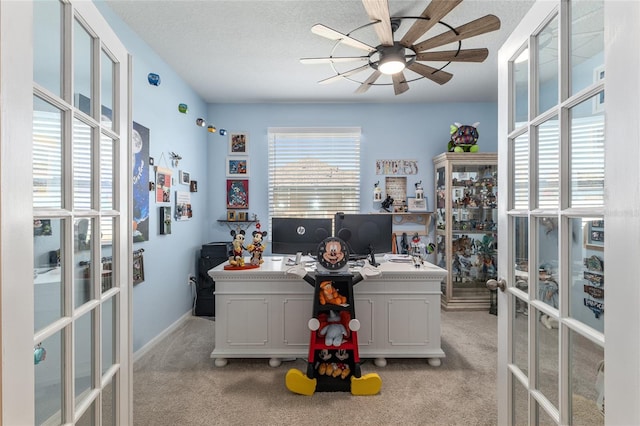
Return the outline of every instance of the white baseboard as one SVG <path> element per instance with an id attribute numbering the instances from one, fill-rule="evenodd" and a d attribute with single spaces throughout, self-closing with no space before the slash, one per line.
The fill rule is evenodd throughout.
<path id="1" fill-rule="evenodd" d="M 185 314 L 172 324 L 148 342 L 147 344 L 142 347 L 133 354 L 133 360 L 134 364 L 137 361 L 148 352 L 153 349 L 153 347 L 169 334 L 176 329 L 182 324 L 188 320 L 192 315 L 191 309 Z"/>

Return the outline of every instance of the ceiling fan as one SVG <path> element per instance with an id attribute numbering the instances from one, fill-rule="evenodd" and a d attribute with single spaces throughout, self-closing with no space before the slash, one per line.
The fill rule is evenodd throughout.
<path id="1" fill-rule="evenodd" d="M 447 83 L 454 75 L 443 70 L 452 62 L 482 62 L 488 57 L 488 49 L 482 48 L 461 50 L 462 40 L 500 29 L 500 21 L 495 15 L 488 15 L 454 28 L 442 21 L 444 17 L 463 1 L 461 0 L 432 0 L 419 17 L 391 17 L 387 0 L 361 0 L 371 22 L 345 34 L 321 24 L 314 25 L 311 30 L 315 34 L 337 42 L 330 57 L 299 59 L 304 64 L 330 64 L 337 74 L 318 82 L 322 84 L 330 83 L 344 78 L 361 83 L 354 93 L 365 93 L 372 85 L 381 85 L 375 82 L 384 74 L 390 75 L 396 96 L 409 90 L 409 82 L 426 78 L 441 85 Z M 354 38 L 351 34 L 372 25 L 380 44 L 373 46 Z M 332 56 L 339 44 L 367 52 L 360 56 Z M 361 61 L 367 64 L 343 72 L 339 71 L 333 64 Z M 402 22 L 411 20 L 415 21 L 400 39 L 396 40 L 395 36 Z M 435 36 L 419 41 L 426 33 L 438 25 L 445 27 L 445 31 Z M 351 78 L 355 74 L 366 70 L 374 70 L 367 79 L 361 82 Z M 458 47 L 451 50 L 431 50 L 455 42 Z M 421 62 L 446 62 L 442 67 L 432 67 Z M 420 76 L 407 80 L 404 73 L 406 69 Z"/>

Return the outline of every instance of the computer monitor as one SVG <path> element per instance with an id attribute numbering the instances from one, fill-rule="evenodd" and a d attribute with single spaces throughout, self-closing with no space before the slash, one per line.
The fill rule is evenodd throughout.
<path id="1" fill-rule="evenodd" d="M 334 235 L 346 241 L 348 247 L 350 252 L 350 257 L 355 259 L 364 258 L 368 255 L 376 253 L 388 253 L 392 251 L 392 215 L 388 214 L 347 214 L 339 212 L 335 214 L 334 223 Z M 371 260 L 375 263 L 375 258 Z"/>
<path id="2" fill-rule="evenodd" d="M 274 218 L 272 220 L 272 237 L 271 250 L 273 254 L 295 254 L 300 252 L 305 255 L 310 254 L 315 256 L 320 242 L 331 235 L 332 224 L 332 220 L 328 218 Z"/>

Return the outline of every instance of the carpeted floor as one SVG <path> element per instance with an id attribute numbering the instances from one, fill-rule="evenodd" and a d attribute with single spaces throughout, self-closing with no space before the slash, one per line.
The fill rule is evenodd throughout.
<path id="1" fill-rule="evenodd" d="M 362 365 L 363 374 L 377 372 L 383 381 L 381 393 L 374 396 L 354 396 L 345 392 L 318 392 L 309 397 L 291 393 L 285 388 L 284 377 L 290 368 L 306 369 L 304 360 L 285 362 L 277 368 L 269 367 L 267 359 L 229 360 L 227 367 L 215 367 L 210 355 L 214 342 L 215 321 L 202 317 L 192 317 L 134 364 L 134 424 L 138 426 L 149 425 L 328 425 L 493 425 L 497 423 L 496 392 L 496 317 L 484 311 L 474 312 L 442 312 L 442 347 L 446 355 L 440 367 L 431 367 L 423 359 L 388 359 L 387 367 L 379 368 L 367 359 Z"/>

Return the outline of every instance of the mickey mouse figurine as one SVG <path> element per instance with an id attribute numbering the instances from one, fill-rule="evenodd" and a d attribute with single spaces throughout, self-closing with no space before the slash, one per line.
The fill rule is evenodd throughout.
<path id="1" fill-rule="evenodd" d="M 263 253 L 266 247 L 263 243 L 264 236 L 265 238 L 267 234 L 267 231 L 260 232 L 260 223 L 257 223 L 256 226 L 257 230 L 252 232 L 253 240 L 251 244 L 247 246 L 247 249 L 251 254 L 250 264 L 258 266 L 264 262 Z"/>
<path id="2" fill-rule="evenodd" d="M 244 261 L 243 252 L 246 248 L 243 246 L 245 239 L 245 231 L 240 229 L 239 233 L 232 229 L 230 233 L 233 238 L 232 244 L 233 248 L 230 252 L 229 260 L 229 264 L 233 266 L 242 267 L 244 266 Z"/>

